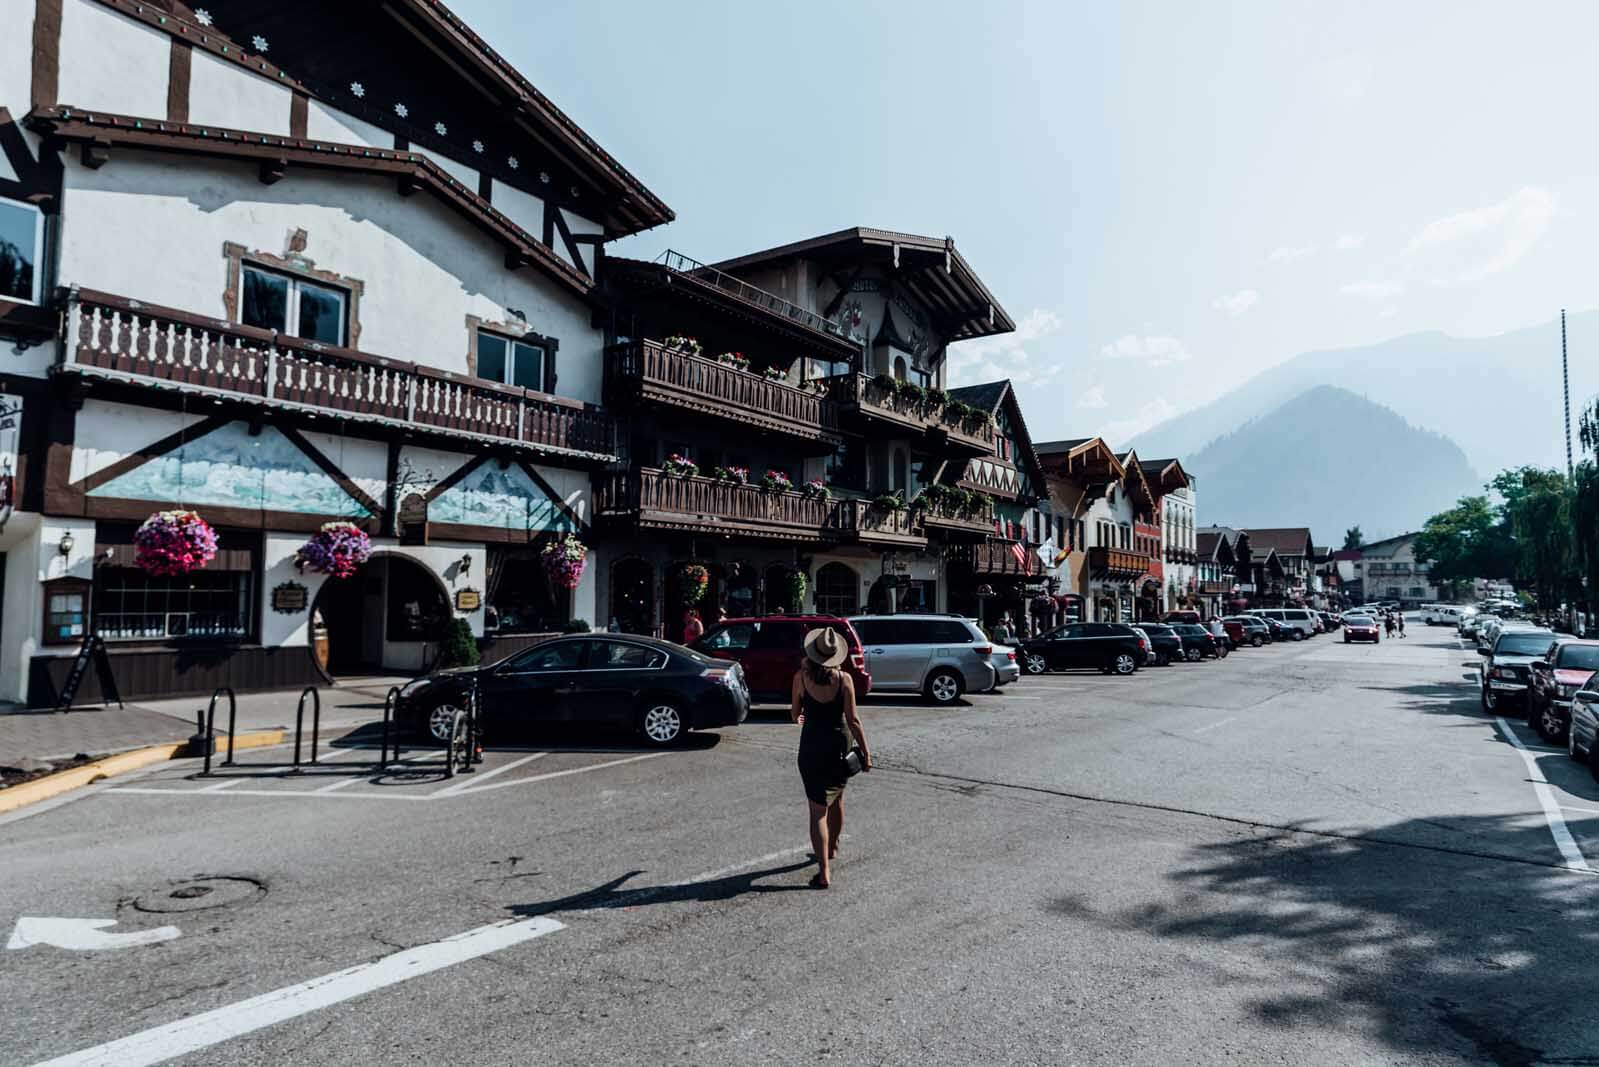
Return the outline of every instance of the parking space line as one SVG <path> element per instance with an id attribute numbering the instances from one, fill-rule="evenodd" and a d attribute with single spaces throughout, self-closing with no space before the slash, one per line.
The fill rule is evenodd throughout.
<path id="1" fill-rule="evenodd" d="M 1237 717 L 1233 716 L 1194 730 L 1191 733 L 1199 734 L 1225 725 L 1232 722 L 1236 721 Z"/>
<path id="2" fill-rule="evenodd" d="M 567 776 L 574 775 L 665 756 L 668 752 L 651 752 L 623 759 L 608 761 L 584 767 L 574 768 L 528 777 L 482 785 L 472 784 L 472 786 L 452 795 L 462 796 L 507 787 L 534 783 Z"/>
<path id="3" fill-rule="evenodd" d="M 432 795 L 436 797 L 444 797 L 467 791 L 485 781 L 499 775 L 549 755 L 549 752 L 536 752 L 491 770 L 478 772 L 466 779 L 436 791 Z"/>
<path id="4" fill-rule="evenodd" d="M 224 781 L 195 790 L 195 792 L 206 793 L 213 793 L 222 791 L 231 787 L 236 786 L 248 779 L 240 777 Z"/>
<path id="5" fill-rule="evenodd" d="M 1587 862 L 1560 812 L 1561 807 L 1555 799 L 1550 786 L 1539 765 L 1536 756 L 1523 743 L 1509 722 L 1502 717 L 1495 717 L 1500 729 L 1517 751 L 1524 763 L 1557 848 L 1566 862 L 1568 868 L 1588 873 L 1598 873 Z"/>
<path id="6" fill-rule="evenodd" d="M 1593 808 L 1580 807 L 1569 805 L 1559 805 L 1563 810 L 1577 812 L 1587 814 L 1599 815 L 1599 809 Z"/>
<path id="7" fill-rule="evenodd" d="M 363 779 L 360 777 L 351 777 L 336 781 L 328 785 L 312 790 L 313 794 L 320 795 L 331 793 L 355 784 Z"/>
<path id="8" fill-rule="evenodd" d="M 292 790 L 236 789 L 226 793 L 228 797 L 245 796 L 274 798 L 289 797 L 330 796 L 335 799 L 365 799 L 411 801 L 424 801 L 430 799 L 429 795 L 384 793 L 329 793 L 322 790 Z M 204 790 L 125 786 L 107 790 L 107 792 L 143 795 L 189 796 L 205 795 L 210 791 Z"/>

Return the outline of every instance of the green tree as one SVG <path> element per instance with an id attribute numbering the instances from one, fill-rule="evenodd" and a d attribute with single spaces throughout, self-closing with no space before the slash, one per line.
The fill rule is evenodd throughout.
<path id="1" fill-rule="evenodd" d="M 1573 501 L 1572 486 L 1560 471 L 1531 467 L 1503 471 L 1490 485 L 1504 498 L 1501 507 L 1502 520 L 1514 542 L 1516 577 L 1521 584 L 1531 587 L 1540 606 L 1546 609 L 1558 608 L 1576 584 L 1577 555 L 1572 521 Z"/>
<path id="2" fill-rule="evenodd" d="M 1429 519 L 1415 541 L 1413 548 L 1417 560 L 1428 563 L 1431 576 L 1437 581 L 1449 583 L 1469 581 L 1478 577 L 1503 577 L 1511 575 L 1513 570 L 1513 548 L 1508 534 L 1486 495 L 1462 497 L 1456 506 Z"/>
<path id="3" fill-rule="evenodd" d="M 1361 546 L 1364 539 L 1360 526 L 1357 525 L 1347 529 L 1344 537 L 1343 550 L 1358 550 Z"/>

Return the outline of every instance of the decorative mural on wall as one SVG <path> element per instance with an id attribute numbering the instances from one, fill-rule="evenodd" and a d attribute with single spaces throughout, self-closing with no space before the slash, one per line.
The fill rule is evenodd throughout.
<path id="1" fill-rule="evenodd" d="M 492 461 L 479 466 L 431 501 L 427 510 L 430 522 L 481 526 L 511 530 L 572 532 L 576 528 L 567 513 L 517 463 L 501 469 Z"/>
<path id="2" fill-rule="evenodd" d="M 253 437 L 246 422 L 231 422 L 94 488 L 88 494 L 96 496 L 282 511 L 357 518 L 370 518 L 371 511 L 356 500 L 285 435 L 271 427 L 264 427 Z"/>

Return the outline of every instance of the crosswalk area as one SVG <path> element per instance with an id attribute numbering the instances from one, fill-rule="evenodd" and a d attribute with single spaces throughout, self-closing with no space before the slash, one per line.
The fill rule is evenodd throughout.
<path id="1" fill-rule="evenodd" d="M 533 745 L 488 749 L 470 771 L 447 775 L 443 748 L 406 749 L 385 764 L 379 738 L 358 732 L 323 745 L 314 764 L 305 750 L 299 767 L 294 767 L 292 744 L 238 752 L 232 765 L 223 765 L 221 752 L 214 760 L 208 776 L 198 758 L 167 763 L 131 782 L 109 788 L 107 792 L 130 796 L 178 796 L 198 798 L 298 798 L 335 801 L 348 800 L 412 802 L 441 801 L 584 774 L 671 755 L 671 751 L 650 751 L 624 745 Z"/>

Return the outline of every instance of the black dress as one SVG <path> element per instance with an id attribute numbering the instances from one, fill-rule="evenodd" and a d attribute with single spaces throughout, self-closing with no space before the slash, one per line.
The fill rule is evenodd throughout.
<path id="1" fill-rule="evenodd" d="M 838 691 L 832 700 L 824 702 L 815 698 L 808 688 L 802 688 L 802 709 L 804 717 L 798 755 L 798 765 L 808 800 L 818 805 L 830 805 L 840 797 L 847 781 L 842 759 L 849 750 L 849 736 L 844 720 L 843 686 L 840 680 Z"/>

